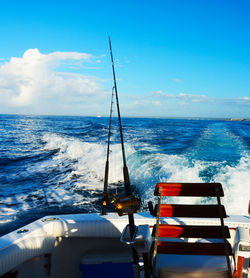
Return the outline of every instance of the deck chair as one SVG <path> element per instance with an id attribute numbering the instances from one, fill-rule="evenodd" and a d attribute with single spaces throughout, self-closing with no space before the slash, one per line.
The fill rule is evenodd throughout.
<path id="1" fill-rule="evenodd" d="M 232 271 L 229 258 L 232 254 L 232 250 L 231 246 L 227 240 L 230 236 L 228 227 L 224 225 L 223 219 L 226 215 L 225 208 L 221 204 L 220 197 L 224 196 L 221 183 L 158 183 L 153 194 L 158 197 L 158 203 L 152 212 L 156 218 L 156 223 L 153 228 L 154 241 L 151 248 L 152 276 L 161 278 L 170 277 L 172 278 L 177 277 L 232 277 Z M 195 197 L 213 197 L 217 198 L 217 204 L 208 205 L 204 204 L 199 205 L 195 204 L 162 204 L 162 196 Z M 180 221 L 181 217 L 196 218 L 218 218 L 220 225 L 210 225 L 206 226 L 202 225 L 185 225 L 184 221 Z M 177 224 L 172 224 L 162 223 L 162 217 L 173 217 L 177 219 Z M 202 267 L 192 271 L 192 262 L 188 262 L 192 257 L 196 265 L 201 263 Z M 224 269 L 218 270 L 220 262 L 224 265 Z M 184 267 L 176 265 L 177 260 L 180 264 L 184 263 Z M 169 265 L 164 267 L 164 261 Z M 165 218 L 164 222 L 170 222 Z M 217 268 L 214 272 L 212 268 Z"/>

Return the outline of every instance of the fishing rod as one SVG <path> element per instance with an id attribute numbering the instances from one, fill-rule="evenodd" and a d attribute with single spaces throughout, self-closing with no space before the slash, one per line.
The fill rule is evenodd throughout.
<path id="1" fill-rule="evenodd" d="M 103 201 L 102 211 L 102 215 L 106 215 L 106 212 L 107 198 L 108 200 L 107 195 L 108 182 L 109 164 L 109 160 L 110 148 L 111 130 L 112 121 L 113 103 L 114 92 L 114 88 L 113 86 L 112 91 L 111 103 L 110 112 L 109 127 L 108 136 L 108 140 L 107 155 L 105 169 L 104 184 Z"/>
<path id="2" fill-rule="evenodd" d="M 111 58 L 113 75 L 114 85 L 115 94 L 116 98 L 117 109 L 119 125 L 120 135 L 122 151 L 123 163 L 123 169 L 125 188 L 125 193 L 127 196 L 131 195 L 131 189 L 129 175 L 127 166 L 126 162 L 126 158 L 124 144 L 122 128 L 120 113 L 119 103 L 116 80 L 114 64 L 112 51 L 111 40 L 109 36 L 109 38 L 110 54 Z"/>
<path id="3" fill-rule="evenodd" d="M 131 191 L 129 175 L 128 170 L 126 163 L 126 158 L 124 144 L 122 128 L 121 121 L 120 112 L 118 95 L 117 90 L 116 80 L 114 64 L 112 50 L 110 36 L 109 38 L 110 54 L 111 58 L 113 75 L 114 85 L 116 100 L 118 117 L 120 134 L 121 144 L 122 149 L 123 165 L 124 165 L 123 169 L 124 175 L 125 191 L 126 195 L 131 195 Z"/>
<path id="4" fill-rule="evenodd" d="M 115 198 L 111 201 L 116 204 L 116 209 L 119 215 L 123 215 L 128 214 L 129 216 L 130 230 L 131 239 L 135 231 L 135 228 L 133 216 L 133 212 L 138 212 L 140 207 L 140 200 L 137 198 L 131 195 L 131 191 L 129 175 L 128 170 L 126 163 L 126 159 L 124 143 L 123 136 L 121 120 L 120 114 L 119 103 L 115 73 L 113 57 L 110 37 L 109 42 L 111 59 L 112 65 L 114 84 L 112 91 L 111 105 L 110 110 L 109 129 L 108 136 L 108 140 L 107 155 L 105 168 L 104 185 L 103 197 L 102 208 L 102 215 L 106 215 L 106 209 L 108 198 L 107 190 L 108 186 L 109 162 L 110 147 L 111 129 L 112 121 L 113 103 L 114 93 L 116 96 L 116 100 L 118 116 L 120 134 L 122 150 L 123 164 L 123 173 L 124 177 L 125 193 L 126 197 L 121 198 L 117 199 Z"/>
<path id="5" fill-rule="evenodd" d="M 109 39 L 110 54 L 112 66 L 114 84 L 114 88 L 116 99 L 118 117 L 120 134 L 121 144 L 122 149 L 123 165 L 124 184 L 125 186 L 125 195 L 130 198 L 131 193 L 131 189 L 129 176 L 128 167 L 127 169 L 125 150 L 123 136 L 121 120 L 120 113 L 119 102 L 117 88 L 115 72 L 113 57 L 111 42 L 110 36 Z M 135 232 L 135 226 L 133 213 L 128 213 L 129 226 L 130 230 L 130 237 L 132 241 L 132 239 Z M 126 197 L 122 199 L 124 199 L 124 204 L 139 200 L 132 196 L 132 198 L 127 200 L 126 201 Z M 134 249 L 132 249 L 133 251 L 133 258 L 135 263 L 137 264 L 138 262 L 138 257 Z M 124 214 L 119 214 L 119 210 L 117 214 L 122 215 Z"/>

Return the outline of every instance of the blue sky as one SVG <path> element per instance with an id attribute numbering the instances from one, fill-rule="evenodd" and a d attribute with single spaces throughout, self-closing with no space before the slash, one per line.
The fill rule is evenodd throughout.
<path id="1" fill-rule="evenodd" d="M 111 35 L 117 80 L 122 116 L 168 117 L 234 117 L 250 118 L 250 1 L 196 0 L 161 0 L 151 1 L 147 0 L 121 1 L 78 1 L 74 0 L 68 1 L 15 1 L 11 0 L 0 2 L 0 34 L 1 38 L 0 51 L 0 113 L 45 114 L 85 115 L 108 115 L 112 83 L 112 74 L 109 53 L 108 36 Z"/>

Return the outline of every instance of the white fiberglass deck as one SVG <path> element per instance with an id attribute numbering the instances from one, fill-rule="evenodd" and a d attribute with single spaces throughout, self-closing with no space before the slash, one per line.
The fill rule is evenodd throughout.
<path id="1" fill-rule="evenodd" d="M 104 256 L 108 254 L 113 253 L 115 257 L 119 256 L 123 257 L 126 262 L 132 259 L 131 248 L 120 243 L 120 237 L 124 228 L 128 223 L 128 216 L 121 217 L 114 213 L 111 213 L 105 216 L 97 214 L 82 214 L 64 215 L 48 216 L 38 220 L 18 230 L 8 234 L 0 238 L 0 276 L 8 272 L 13 272 L 18 271 L 18 277 L 82 277 L 80 266 L 83 257 L 90 252 L 98 252 Z M 225 220 L 225 224 L 231 228 L 242 227 L 250 229 L 250 216 L 230 216 Z M 168 223 L 184 223 L 204 225 L 217 223 L 217 220 L 209 219 L 201 219 L 197 220 L 172 218 L 166 218 L 161 221 Z M 140 213 L 135 216 L 135 224 L 140 225 L 144 224 L 153 225 L 156 219 L 148 213 Z"/>

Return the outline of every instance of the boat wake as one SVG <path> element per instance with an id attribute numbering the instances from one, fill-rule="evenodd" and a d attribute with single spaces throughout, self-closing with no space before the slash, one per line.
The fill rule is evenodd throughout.
<path id="1" fill-rule="evenodd" d="M 8 174 L 0 174 L 1 187 L 0 214 L 0 223 L 2 227 L 2 234 L 30 221 L 49 214 L 85 212 L 100 212 L 104 173 L 104 168 L 107 152 L 104 138 L 107 130 L 103 124 L 96 124 L 101 140 L 95 136 L 94 123 L 82 127 L 81 134 L 76 133 L 80 129 L 64 128 L 64 132 L 55 132 L 47 131 L 37 135 L 35 140 L 36 144 L 30 153 L 19 147 L 20 156 L 16 151 L 14 156 L 0 160 L 0 165 Z M 243 140 L 233 129 L 225 128 L 224 124 L 204 124 L 201 129 L 197 132 L 197 123 L 192 123 L 192 129 L 189 133 L 185 126 L 185 134 L 181 133 L 181 128 L 177 126 L 173 131 L 170 127 L 162 132 L 157 125 L 152 127 L 153 119 L 149 124 L 141 123 L 139 119 L 137 125 L 130 127 L 124 126 L 127 134 L 125 147 L 130 178 L 133 191 L 142 199 L 145 208 L 148 201 L 154 201 L 153 192 L 156 182 L 221 182 L 225 191 L 224 203 L 228 214 L 247 214 L 249 198 L 250 163 L 250 154 L 245 131 Z M 119 130 L 112 133 L 110 160 L 109 182 L 111 191 L 123 194 L 123 168 L 121 148 L 119 142 Z M 188 198 L 187 202 L 197 202 L 196 198 Z M 85 130 L 91 127 L 91 137 Z M 81 136 L 84 130 L 86 136 Z M 180 134 L 184 135 L 179 141 Z M 210 203 L 209 198 L 205 202 Z"/>

